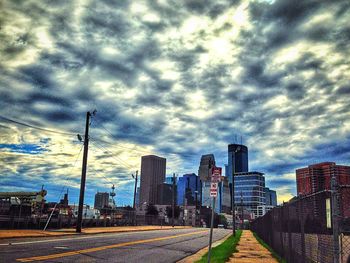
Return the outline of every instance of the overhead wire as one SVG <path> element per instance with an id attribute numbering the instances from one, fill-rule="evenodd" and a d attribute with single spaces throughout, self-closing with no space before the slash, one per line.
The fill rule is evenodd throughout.
<path id="1" fill-rule="evenodd" d="M 133 151 L 137 151 L 137 152 L 150 154 L 154 154 L 156 153 L 148 151 L 132 148 L 131 148 L 119 145 L 120 144 L 113 144 L 113 146 L 126 149 Z M 97 119 L 95 119 L 95 122 L 99 124 L 99 126 L 107 132 L 110 136 L 116 140 L 118 140 L 118 138 L 111 132 Z M 190 155 L 186 154 L 170 152 L 167 152 L 167 154 L 176 155 L 178 155 L 186 157 L 192 157 L 195 155 L 193 154 Z M 98 140 L 105 143 L 110 143 L 100 139 L 96 139 Z M 100 127 L 96 126 L 94 127 L 98 128 Z"/>
<path id="2" fill-rule="evenodd" d="M 14 123 L 20 125 L 30 128 L 47 132 L 52 133 L 54 133 L 62 135 L 70 135 L 68 136 L 76 135 L 75 133 L 65 132 L 57 131 L 46 128 L 36 126 L 31 124 L 25 123 L 21 121 L 8 118 L 1 115 L 0 114 L 0 119 L 2 119 L 8 122 Z"/>
<path id="3" fill-rule="evenodd" d="M 121 165 L 128 169 L 133 169 L 133 167 L 118 157 L 117 156 L 113 156 L 113 153 L 101 145 L 99 144 L 95 141 L 90 141 L 94 146 L 102 151 L 106 152 L 110 154 L 111 155 L 106 158 L 111 158 L 117 161 L 117 162 L 123 164 Z"/>

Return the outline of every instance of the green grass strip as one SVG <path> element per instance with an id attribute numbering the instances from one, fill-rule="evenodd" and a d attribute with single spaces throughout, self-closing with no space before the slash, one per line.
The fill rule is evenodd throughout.
<path id="1" fill-rule="evenodd" d="M 232 253 L 237 252 L 236 247 L 237 244 L 240 239 L 242 232 L 241 230 L 237 230 L 235 236 L 232 235 L 222 243 L 216 247 L 212 248 L 211 255 L 211 263 L 223 263 L 227 261 L 232 254 Z M 208 254 L 207 252 L 200 260 L 196 261 L 196 263 L 207 263 L 208 259 L 207 260 Z"/>
<path id="2" fill-rule="evenodd" d="M 287 263 L 287 261 L 280 256 L 267 244 L 256 234 L 258 233 L 253 232 L 254 237 L 255 237 L 260 244 L 271 252 L 272 256 L 280 263 Z"/>

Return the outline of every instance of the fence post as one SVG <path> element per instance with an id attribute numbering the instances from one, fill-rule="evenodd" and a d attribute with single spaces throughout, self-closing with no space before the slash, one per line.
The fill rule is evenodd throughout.
<path id="1" fill-rule="evenodd" d="M 339 256 L 340 252 L 339 243 L 339 224 L 338 220 L 339 216 L 338 195 L 338 186 L 336 178 L 334 173 L 333 171 L 333 175 L 331 179 L 331 199 L 332 203 L 331 207 L 332 213 L 332 218 L 333 238 L 333 262 L 335 263 L 339 263 Z"/>
<path id="2" fill-rule="evenodd" d="M 293 259 L 292 254 L 292 241 L 290 225 L 290 215 L 289 206 L 291 205 L 287 204 L 286 206 L 287 212 L 287 221 L 288 237 L 288 262 L 292 262 Z"/>
<path id="3" fill-rule="evenodd" d="M 284 245 L 283 230 L 284 232 L 283 223 L 283 219 L 284 221 L 283 214 L 283 207 L 282 207 L 278 209 L 280 210 L 278 211 L 280 211 L 278 215 L 278 222 L 280 222 L 280 240 L 281 248 L 281 252 L 280 252 L 282 257 L 285 257 Z"/>
<path id="4" fill-rule="evenodd" d="M 304 208 L 303 204 L 303 200 L 301 199 L 297 202 L 299 202 L 299 207 L 300 219 L 300 223 L 301 241 L 301 257 L 302 257 L 301 261 L 302 263 L 306 262 L 305 247 L 305 238 L 304 221 L 304 213 L 303 208 Z"/>

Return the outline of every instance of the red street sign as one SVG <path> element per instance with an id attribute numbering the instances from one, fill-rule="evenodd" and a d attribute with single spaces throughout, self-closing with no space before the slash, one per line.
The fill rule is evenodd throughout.
<path id="1" fill-rule="evenodd" d="M 211 185 L 211 190 L 214 189 L 216 190 L 218 187 L 218 183 L 212 182 Z"/>
<path id="2" fill-rule="evenodd" d="M 221 178 L 222 168 L 220 167 L 213 167 L 212 170 L 211 182 L 216 182 L 216 183 L 220 182 Z"/>

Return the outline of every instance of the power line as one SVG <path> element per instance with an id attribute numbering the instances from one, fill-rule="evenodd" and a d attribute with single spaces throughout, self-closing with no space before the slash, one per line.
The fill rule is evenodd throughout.
<path id="1" fill-rule="evenodd" d="M 134 168 L 127 163 L 121 159 L 116 156 L 108 156 L 108 158 L 110 158 L 114 159 L 119 163 L 124 164 L 121 166 L 125 166 L 124 167 L 129 169 L 133 169 Z M 111 155 L 112 155 L 114 154 L 107 149 L 101 145 L 99 144 L 95 141 L 91 141 L 91 145 L 92 144 L 96 147 L 102 151 L 104 151 L 110 154 Z"/>
<path id="2" fill-rule="evenodd" d="M 133 151 L 136 151 L 142 153 L 150 154 L 152 155 L 156 153 L 147 151 L 143 150 L 140 150 L 119 145 L 120 144 L 113 144 L 113 146 L 126 149 Z M 198 154 L 197 153 L 189 154 L 179 153 L 171 152 L 167 152 L 164 154 L 180 156 L 182 157 L 191 158 Z M 95 119 L 95 122 L 99 124 L 101 128 L 105 130 L 110 136 L 116 140 L 118 140 L 118 138 L 111 132 L 97 119 Z M 97 140 L 108 144 L 110 143 L 100 139 L 95 139 Z M 96 128 L 100 128 L 99 127 L 95 125 Z"/>
<path id="3" fill-rule="evenodd" d="M 108 178 L 101 173 L 98 173 L 95 169 L 90 166 L 89 165 L 88 169 L 92 169 L 93 171 L 96 175 L 100 175 L 110 183 L 113 184 L 113 182 Z"/>
<path id="4" fill-rule="evenodd" d="M 56 131 L 49 129 L 32 125 L 30 124 L 25 123 L 21 121 L 11 119 L 0 115 L 0 118 L 6 121 L 20 125 L 31 128 L 47 132 L 52 133 L 54 133 L 62 135 L 70 135 L 68 136 L 76 135 L 75 133 L 71 133 L 65 132 Z"/>
<path id="5" fill-rule="evenodd" d="M 146 150 L 140 150 L 133 148 L 126 147 L 121 145 L 117 143 L 115 143 L 114 142 L 113 147 L 118 147 L 120 148 L 129 150 L 139 152 L 139 153 L 154 154 L 154 152 L 144 151 Z M 104 140 L 97 138 L 95 138 L 93 137 L 94 140 L 97 141 L 108 144 L 109 144 L 111 143 Z"/>

